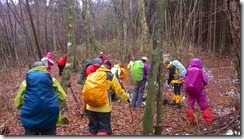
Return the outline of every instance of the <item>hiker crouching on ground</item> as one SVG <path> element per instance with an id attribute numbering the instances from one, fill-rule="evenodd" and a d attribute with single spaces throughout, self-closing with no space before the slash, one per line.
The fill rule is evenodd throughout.
<path id="1" fill-rule="evenodd" d="M 194 104 L 196 100 L 197 102 L 197 103 L 201 110 L 204 117 L 205 121 L 208 125 L 211 125 L 212 123 L 212 118 L 210 108 L 209 110 L 209 105 L 207 101 L 207 96 L 206 92 L 204 88 L 208 83 L 208 79 L 205 73 L 202 68 L 202 64 L 201 60 L 197 58 L 193 58 L 187 70 L 185 78 L 184 85 L 186 91 L 187 97 L 187 108 L 186 113 L 188 120 L 190 123 L 191 124 L 195 122 L 195 118 L 193 114 L 194 112 Z"/>
<path id="2" fill-rule="evenodd" d="M 183 84 L 183 80 L 179 78 L 179 72 L 176 67 L 172 64 L 172 61 L 168 60 L 166 60 L 164 64 L 165 64 L 165 66 L 168 71 L 168 77 L 169 75 L 167 82 L 167 83 L 169 87 L 171 83 L 172 84 L 174 89 L 173 100 L 173 101 L 169 103 L 174 108 L 180 108 L 182 107 L 181 102 L 182 97 L 181 94 L 181 88 Z"/>
<path id="3" fill-rule="evenodd" d="M 129 95 L 122 89 L 117 78 L 114 74 L 111 73 L 110 69 L 106 68 L 105 65 L 101 65 L 101 67 L 99 68 L 94 72 L 88 75 L 87 79 L 84 86 L 82 93 L 82 98 L 85 102 L 86 104 L 86 108 L 89 119 L 89 125 L 88 123 L 89 131 L 89 135 L 112 135 L 111 122 L 112 103 L 111 98 L 109 94 L 109 90 L 110 90 L 116 94 L 122 101 L 126 101 L 129 99 Z"/>
<path id="4" fill-rule="evenodd" d="M 33 63 L 32 68 L 26 74 L 26 78 L 21 84 L 18 90 L 17 95 L 14 100 L 15 107 L 20 110 L 20 117 L 21 123 L 25 130 L 25 135 L 56 135 L 56 126 L 59 116 L 61 116 L 60 110 L 59 101 L 65 101 L 67 96 L 63 89 L 59 83 L 55 78 L 52 78 L 47 69 L 41 61 Z M 48 60 L 46 57 L 46 63 Z"/>

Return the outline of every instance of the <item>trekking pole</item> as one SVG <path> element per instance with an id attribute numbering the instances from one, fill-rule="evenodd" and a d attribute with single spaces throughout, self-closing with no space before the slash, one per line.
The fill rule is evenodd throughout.
<path id="1" fill-rule="evenodd" d="M 129 99 L 127 101 L 129 104 L 130 110 L 129 108 L 131 117 L 131 122 L 130 123 L 134 122 L 133 121 L 133 116 L 132 107 L 130 101 L 130 96 Z M 126 92 L 130 95 L 130 91 L 132 91 L 130 89 Z"/>
<path id="2" fill-rule="evenodd" d="M 80 105 L 77 98 L 76 97 L 74 93 L 70 83 L 69 82 L 69 87 L 72 93 L 77 105 L 77 106 L 80 111 Z"/>

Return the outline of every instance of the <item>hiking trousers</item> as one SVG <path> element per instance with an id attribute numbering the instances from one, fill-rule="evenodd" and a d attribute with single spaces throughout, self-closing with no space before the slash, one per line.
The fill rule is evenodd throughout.
<path id="1" fill-rule="evenodd" d="M 146 83 L 146 80 L 143 80 L 136 83 L 136 85 L 135 92 L 134 90 L 132 101 L 132 105 L 137 107 L 139 107 L 137 108 L 142 107 L 143 96 Z"/>
<path id="2" fill-rule="evenodd" d="M 48 127 L 44 128 L 30 128 L 24 127 L 25 131 L 25 135 L 56 135 L 56 123 L 53 124 Z"/>
<path id="3" fill-rule="evenodd" d="M 209 105 L 207 101 L 207 98 L 205 90 L 202 90 L 202 92 L 198 94 L 192 94 L 189 92 L 187 92 L 187 105 L 189 109 L 194 109 L 194 105 L 195 101 L 196 101 L 198 105 L 201 110 L 204 110 L 209 108 Z"/>
<path id="4" fill-rule="evenodd" d="M 95 134 L 97 134 L 99 132 L 107 132 L 109 136 L 110 135 L 112 134 L 111 123 L 111 112 L 96 112 L 87 110 L 87 112 L 89 119 L 89 125 L 88 123 L 89 128 L 89 132 Z"/>

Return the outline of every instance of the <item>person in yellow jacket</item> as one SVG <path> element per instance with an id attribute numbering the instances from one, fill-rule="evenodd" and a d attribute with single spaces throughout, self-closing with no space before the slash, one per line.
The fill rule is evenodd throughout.
<path id="1" fill-rule="evenodd" d="M 122 88 L 124 89 L 124 84 L 126 84 L 128 80 L 128 73 L 126 69 L 125 69 L 121 63 L 117 64 L 116 64 L 111 68 L 111 72 L 117 77 Z M 118 98 L 115 94 L 114 92 L 111 97 L 112 97 L 112 100 L 118 100 Z"/>
<path id="2" fill-rule="evenodd" d="M 166 60 L 164 64 L 165 64 L 166 69 L 169 71 L 168 75 L 169 76 L 168 79 L 167 83 L 169 87 L 171 83 L 172 84 L 174 88 L 173 101 L 169 103 L 174 108 L 180 108 L 182 107 L 181 102 L 182 97 L 181 96 L 181 88 L 183 84 L 183 80 L 178 77 L 179 72 L 175 66 L 173 64 L 172 66 L 172 61 L 168 60 Z"/>
<path id="3" fill-rule="evenodd" d="M 47 70 L 47 67 L 45 67 L 43 62 L 40 61 L 33 63 L 32 68 L 26 74 L 26 78 L 21 84 L 19 88 L 16 96 L 14 100 L 14 104 L 17 109 L 20 109 L 20 117 L 21 123 L 25 130 L 25 135 L 56 135 L 56 126 L 58 120 L 61 116 L 59 102 L 65 101 L 67 96 L 62 87 L 56 79 L 51 77 L 51 76 Z"/>
<path id="4" fill-rule="evenodd" d="M 89 125 L 88 123 L 89 131 L 89 135 L 112 135 L 111 122 L 112 103 L 110 94 L 106 96 L 108 96 L 107 99 L 106 103 L 100 106 L 90 106 L 90 105 L 86 103 L 86 108 L 89 119 Z M 123 101 L 128 101 L 129 97 L 129 96 L 121 86 L 117 78 L 114 74 L 112 74 L 110 69 L 106 68 L 104 65 L 100 65 L 102 66 L 95 71 L 95 72 L 88 75 L 87 80 L 85 83 L 82 93 L 82 99 L 84 99 L 87 90 L 87 87 L 85 87 L 91 85 L 87 81 L 91 79 L 88 79 L 94 77 L 91 75 L 96 74 L 99 72 L 106 72 L 106 89 L 108 94 L 109 94 L 109 90 L 117 94 L 116 95 Z"/>

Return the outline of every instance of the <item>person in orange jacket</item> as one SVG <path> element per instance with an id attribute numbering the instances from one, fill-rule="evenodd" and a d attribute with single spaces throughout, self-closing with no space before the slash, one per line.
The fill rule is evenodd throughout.
<path id="1" fill-rule="evenodd" d="M 57 60 L 57 64 L 59 69 L 59 76 L 61 76 L 65 66 L 67 60 L 67 56 L 63 56 L 61 57 L 60 57 L 58 61 Z"/>

